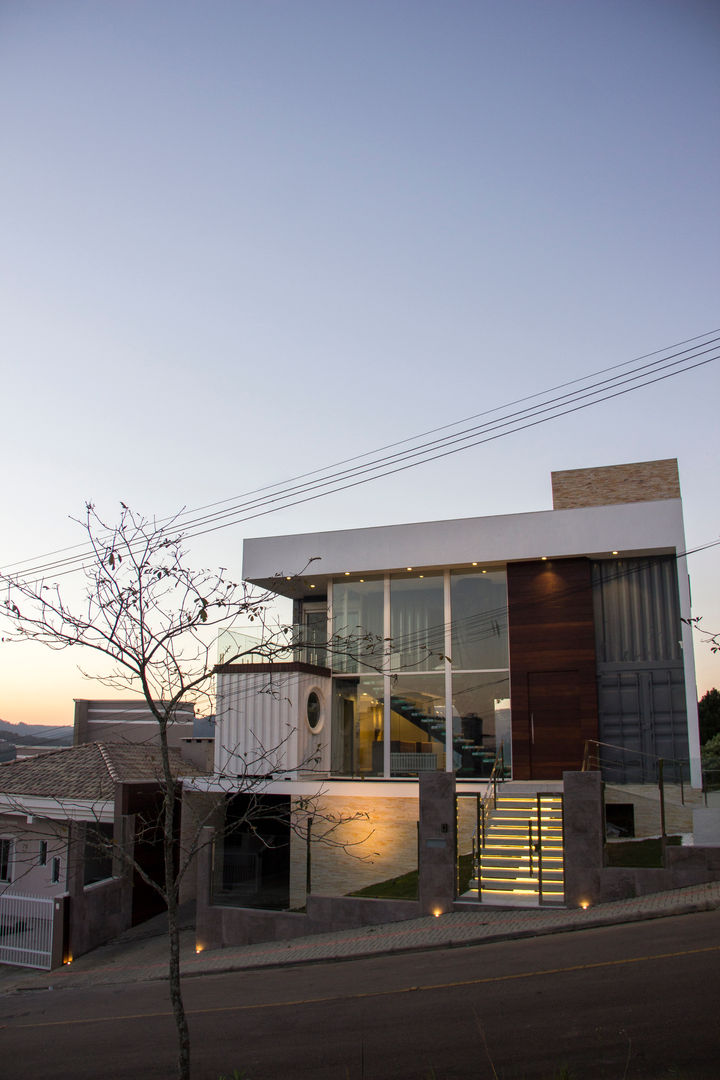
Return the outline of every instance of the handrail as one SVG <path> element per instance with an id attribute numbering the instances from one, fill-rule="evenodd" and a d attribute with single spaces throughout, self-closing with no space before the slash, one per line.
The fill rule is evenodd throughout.
<path id="1" fill-rule="evenodd" d="M 538 840 L 536 851 L 537 855 L 538 900 L 539 905 L 542 906 L 543 898 L 543 878 L 542 855 L 543 840 L 542 831 L 542 807 L 541 792 L 536 792 L 537 816 Z"/>
<path id="2" fill-rule="evenodd" d="M 504 748 L 502 744 L 496 753 L 485 794 L 476 796 L 476 826 L 473 841 L 474 868 L 476 872 L 478 884 L 478 899 L 481 893 L 480 872 L 481 851 L 486 846 L 487 820 L 489 813 L 490 802 L 492 801 L 493 809 L 497 809 L 497 784 L 505 781 Z"/>
<path id="3" fill-rule="evenodd" d="M 679 783 L 681 795 L 681 803 L 685 805 L 684 794 L 684 782 L 683 769 L 689 766 L 689 761 L 685 759 L 668 758 L 597 740 L 585 740 L 582 771 L 589 771 L 593 769 L 601 769 L 610 770 L 614 768 L 622 769 L 626 767 L 625 755 L 635 755 L 636 759 L 645 759 L 656 767 L 657 781 L 662 790 L 664 779 L 664 771 L 667 766 L 679 767 Z M 612 751 L 616 751 L 623 755 L 620 761 L 612 761 L 600 752 L 600 748 Z M 591 747 L 595 748 L 596 752 L 592 755 Z M 640 766 L 643 767 L 643 761 L 639 761 Z"/>
<path id="4" fill-rule="evenodd" d="M 625 754 L 633 754 L 640 757 L 644 757 L 656 762 L 660 760 L 660 756 L 616 744 L 609 743 L 599 740 L 593 739 L 585 740 L 585 753 L 584 760 L 588 757 L 588 751 L 590 746 L 603 747 L 613 750 L 618 750 Z M 689 765 L 688 759 L 676 759 L 663 756 L 662 760 L 668 763 L 683 765 Z"/>

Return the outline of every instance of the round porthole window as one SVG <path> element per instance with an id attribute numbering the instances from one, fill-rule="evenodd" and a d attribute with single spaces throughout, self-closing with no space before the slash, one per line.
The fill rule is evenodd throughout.
<path id="1" fill-rule="evenodd" d="M 313 732 L 317 732 L 320 728 L 322 723 L 322 706 L 320 698 L 317 692 L 313 690 L 308 695 L 306 709 L 306 717 L 308 725 Z"/>

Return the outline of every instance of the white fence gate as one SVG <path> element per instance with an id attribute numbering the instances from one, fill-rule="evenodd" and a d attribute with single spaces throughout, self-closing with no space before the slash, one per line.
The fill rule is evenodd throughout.
<path id="1" fill-rule="evenodd" d="M 4 963 L 50 970 L 52 962 L 54 898 L 4 893 L 0 897 L 0 963 Z"/>

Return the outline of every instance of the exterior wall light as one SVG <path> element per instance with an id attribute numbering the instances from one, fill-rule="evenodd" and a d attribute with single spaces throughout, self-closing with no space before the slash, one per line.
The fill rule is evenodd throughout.
<path id="1" fill-rule="evenodd" d="M 433 913 L 434 917 L 439 918 L 443 912 L 442 911 L 442 910 L 438 908 L 434 908 Z"/>
<path id="2" fill-rule="evenodd" d="M 580 902 L 580 906 L 582 910 L 587 910 L 590 906 L 590 904 L 588 900 L 583 900 Z"/>
<path id="3" fill-rule="evenodd" d="M 196 954 L 200 954 L 203 951 L 204 947 L 202 944 L 197 943 L 195 947 L 195 950 Z"/>

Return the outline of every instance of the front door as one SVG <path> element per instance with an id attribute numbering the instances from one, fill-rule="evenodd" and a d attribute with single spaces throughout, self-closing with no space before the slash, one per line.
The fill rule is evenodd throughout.
<path id="1" fill-rule="evenodd" d="M 530 779 L 561 779 L 564 770 L 575 770 L 581 767 L 583 748 L 580 719 L 580 707 L 577 671 L 532 672 L 528 674 L 528 734 L 530 750 Z"/>

